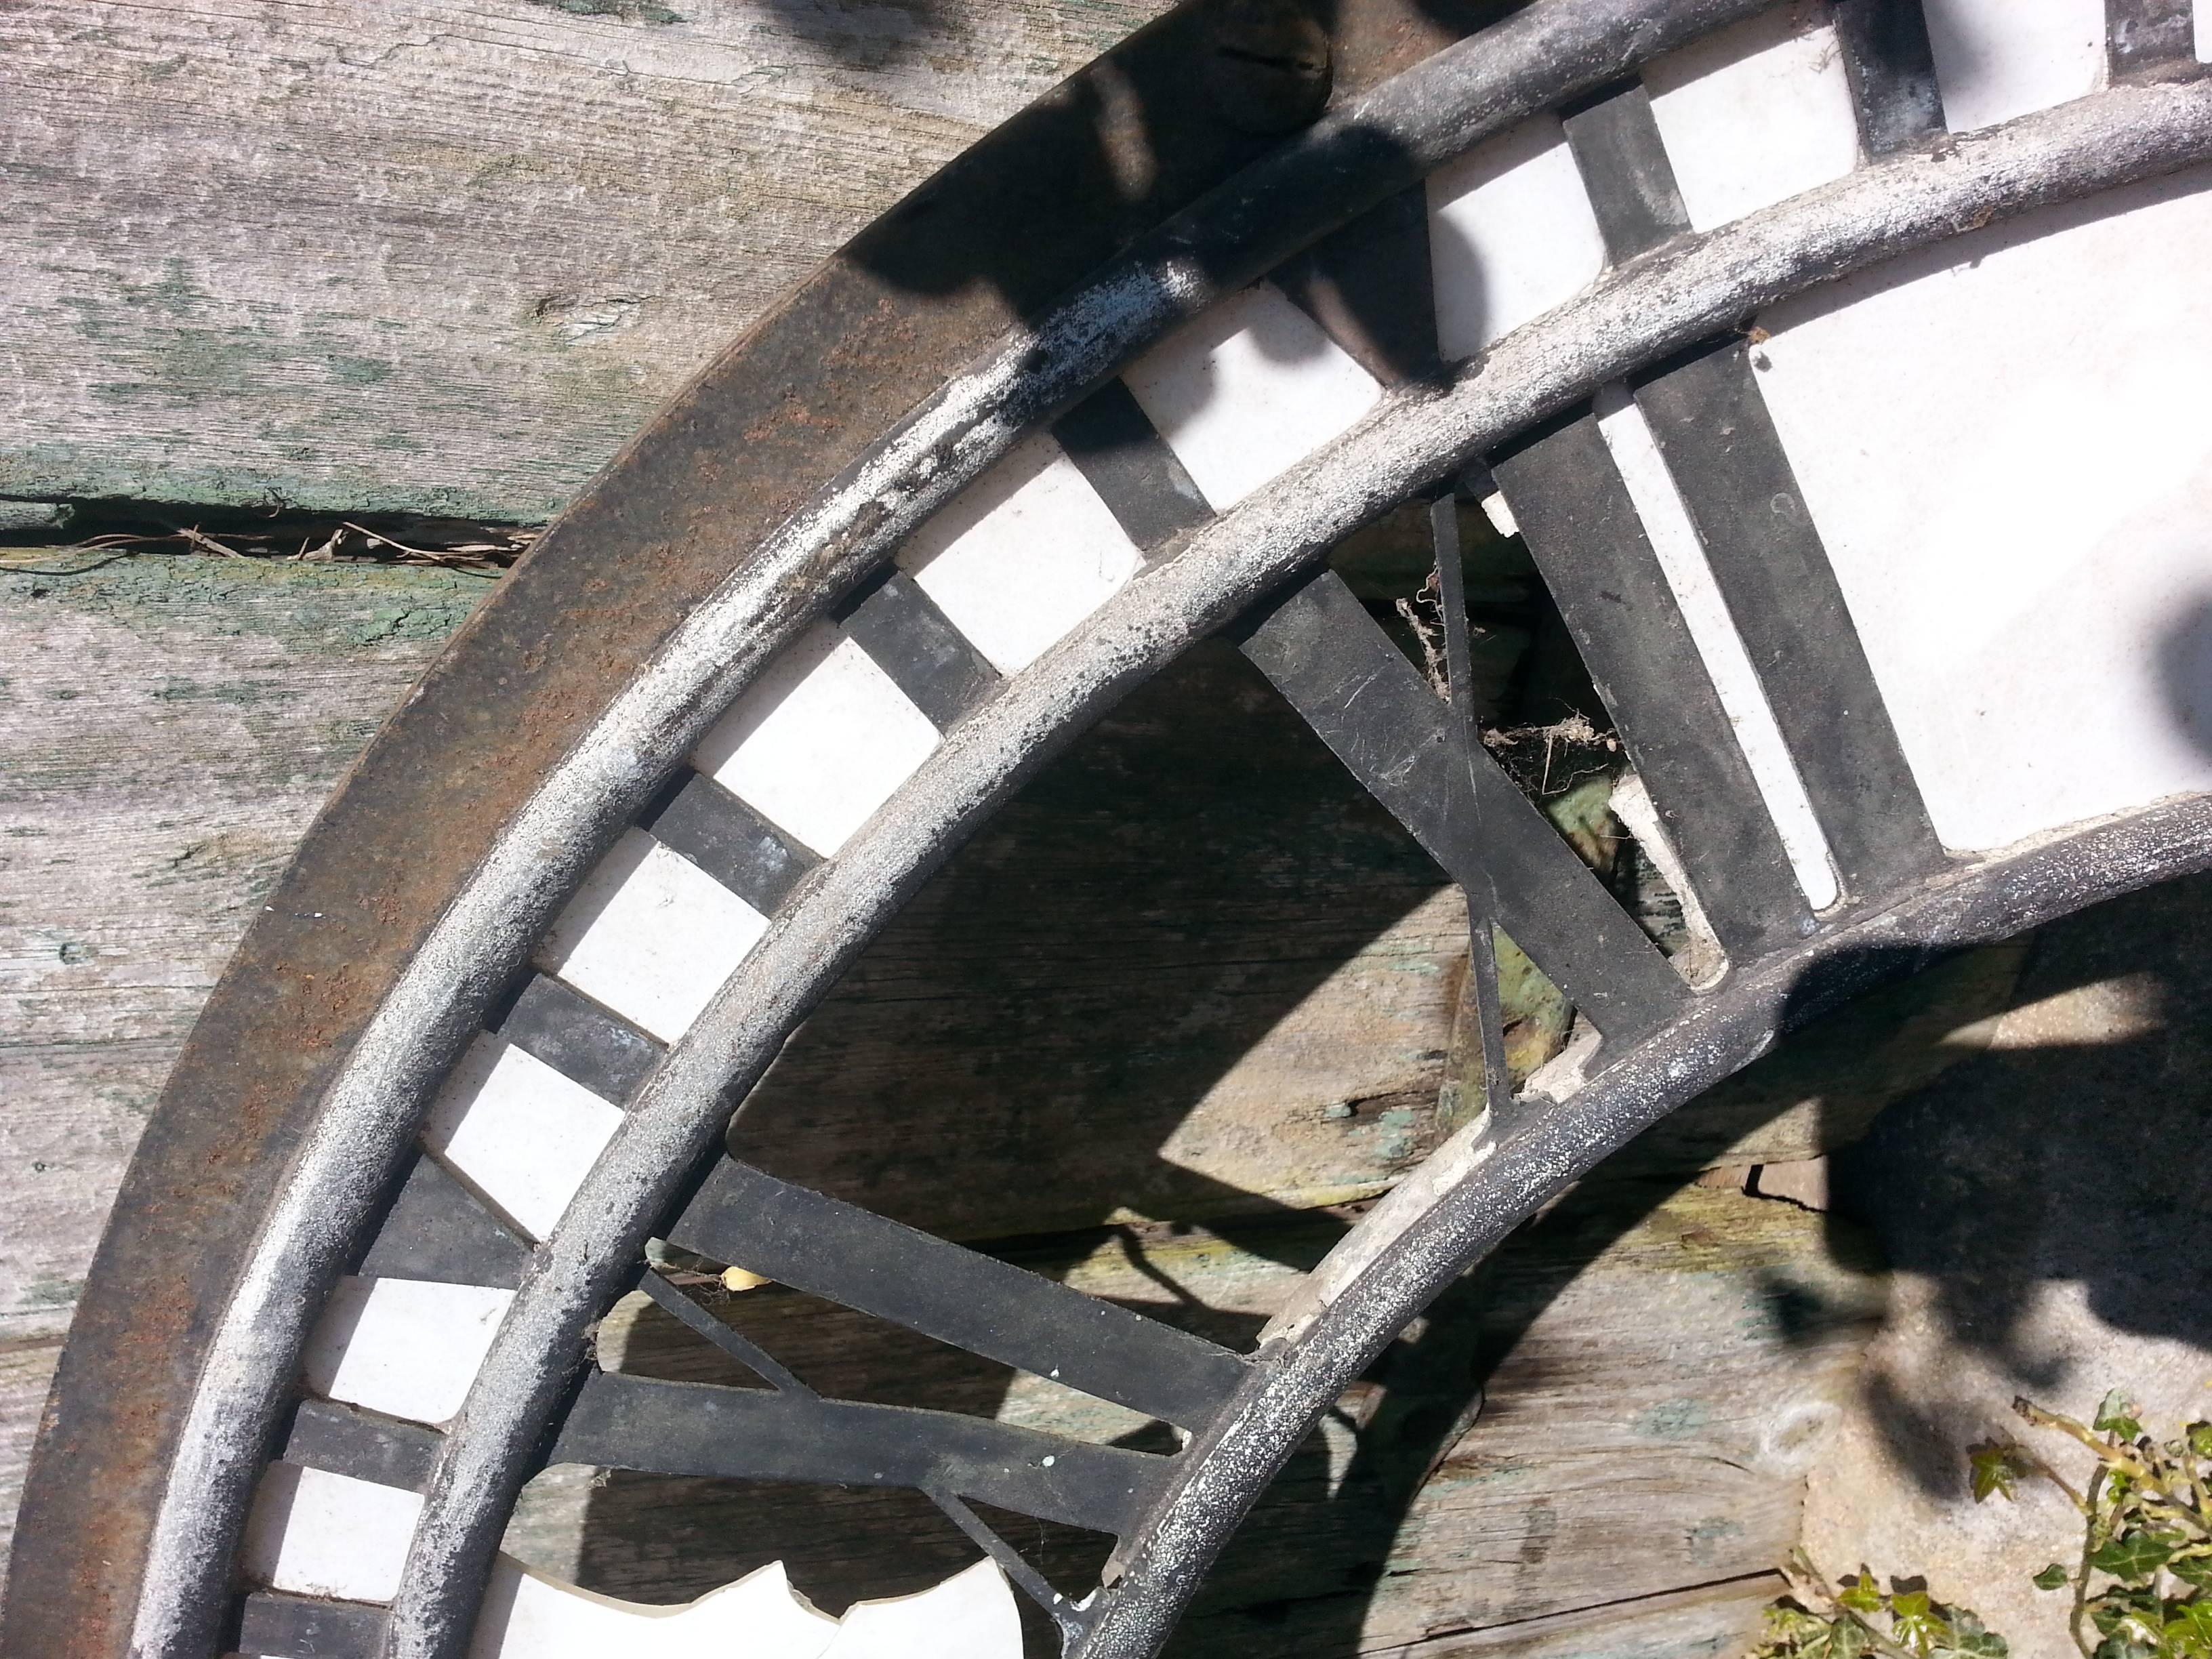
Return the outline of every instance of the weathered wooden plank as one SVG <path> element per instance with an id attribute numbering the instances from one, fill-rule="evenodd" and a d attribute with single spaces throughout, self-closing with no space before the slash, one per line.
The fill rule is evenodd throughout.
<path id="1" fill-rule="evenodd" d="M 1849 1232 L 1801 1209 L 1719 1189 L 1653 1186 L 1573 1200 L 1520 1239 L 1384 1361 L 1292 1466 L 1222 1565 L 1178 1650 L 1213 1655 L 1472 1653 L 1512 1644 L 1530 1620 L 1562 1619 L 1589 1652 L 1686 1653 L 1700 1633 L 1741 1632 L 1769 1589 L 1762 1576 L 1795 1540 L 1802 1480 L 1881 1307 L 1881 1279 L 1851 1256 Z M 590 1489 L 557 1470 L 508 1544 L 607 1592 L 657 1601 L 690 1595 L 781 1554 L 800 1586 L 826 1605 L 921 1586 L 965 1559 L 965 1546 L 922 1505 L 879 1495 L 614 1474 Z M 811 1385 L 842 1395 L 957 1410 L 1122 1444 L 1165 1445 L 1158 1425 L 1039 1379 L 1020 1376 L 774 1286 L 712 1304 Z M 1248 1340 L 1342 1221 L 1314 1214 L 1231 1230 L 1124 1230 L 1024 1249 L 1024 1264 L 1220 1340 Z M 744 1383 L 733 1364 L 659 1312 L 632 1302 L 602 1329 L 604 1362 L 652 1376 Z M 1071 1577 L 1099 1548 L 1082 1536 L 1023 1522 L 1016 1538 Z M 1614 1624 L 1593 1602 L 1642 1603 L 1714 1583 L 1733 1586 L 1696 1617 L 1630 1606 Z"/>
<path id="2" fill-rule="evenodd" d="M 1440 1635 L 1376 1656 L 1376 1659 L 1720 1659 L 1750 1650 L 1763 1630 L 1763 1609 L 1787 1589 L 1778 1573 L 1762 1575 L 1620 1602 L 1609 1602 L 1512 1624 Z"/>
<path id="3" fill-rule="evenodd" d="M 52 1338 L 27 1340 L 0 1340 L 0 1580 L 3 1580 L 14 1534 L 15 1515 L 31 1447 L 60 1351 L 59 1341 Z"/>
<path id="4" fill-rule="evenodd" d="M 0 564 L 0 991 L 8 1016 L 0 1024 L 0 1339 L 61 1332 L 117 1183 L 176 1048 L 244 927 L 343 766 L 489 583 L 459 574 L 374 566 L 325 567 L 153 556 L 113 559 L 76 576 L 39 574 L 93 566 L 87 555 L 28 555 Z"/>
<path id="5" fill-rule="evenodd" d="M 845 239 L 987 130 L 1162 10 L 1168 0 L 960 0 L 928 5 L 765 0 L 310 0 L 148 5 L 114 0 L 18 0 L 0 9 L 0 161 L 9 210 L 0 220 L 0 495 L 48 499 L 111 496 L 252 504 L 270 498 L 350 512 L 384 507 L 535 522 L 551 514 L 687 375 Z"/>
<path id="6" fill-rule="evenodd" d="M 1370 1598 L 1356 1625 L 1343 1605 L 1314 1610 L 1346 1651 L 1407 1644 L 1439 1631 L 1478 1629 L 1767 1571 L 1796 1536 L 1802 1479 L 1847 1391 L 1881 1304 L 1881 1282 L 1844 1230 L 1792 1206 L 1695 1187 L 1675 1192 L 1662 1185 L 1589 1191 L 1528 1230 L 1476 1280 L 1447 1300 L 1382 1372 L 1380 1400 L 1350 1401 L 1366 1437 L 1348 1464 L 1308 1449 L 1224 1559 L 1191 1625 L 1206 1654 L 1268 1655 L 1270 1620 L 1297 1617 L 1306 1599 L 1367 1589 Z M 1464 1435 L 1449 1433 L 1455 1379 L 1471 1375 L 1480 1385 L 1480 1415 Z"/>

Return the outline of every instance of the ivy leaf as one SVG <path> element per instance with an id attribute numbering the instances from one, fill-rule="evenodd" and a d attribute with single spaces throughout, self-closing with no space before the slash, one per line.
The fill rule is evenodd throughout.
<path id="1" fill-rule="evenodd" d="M 1921 1654 L 1929 1654 L 1939 1640 L 1947 1641 L 1953 1634 L 1951 1627 L 1934 1609 L 1926 1591 L 1898 1592 L 1889 1599 L 1894 1638 Z"/>
<path id="2" fill-rule="evenodd" d="M 2157 1659 L 2157 1650 L 2154 1647 L 2114 1634 L 2100 1643 L 2094 1653 L 2094 1659 Z"/>
<path id="3" fill-rule="evenodd" d="M 2123 1440 L 2132 1441 L 2139 1437 L 2143 1431 L 2137 1415 L 2140 1409 L 2121 1389 L 2115 1388 L 2107 1393 L 2100 1406 L 2093 1425 L 2095 1430 L 2118 1435 Z"/>
<path id="4" fill-rule="evenodd" d="M 2188 1446 L 2194 1454 L 2200 1456 L 2212 1457 L 2212 1423 L 2195 1423 L 2188 1425 L 2185 1432 Z"/>
<path id="5" fill-rule="evenodd" d="M 2039 1589 L 2054 1590 L 2068 1587 L 2071 1582 L 2071 1575 L 2062 1564 L 2053 1563 L 2033 1576 L 2032 1581 Z"/>
<path id="6" fill-rule="evenodd" d="M 1832 1622 L 1786 1601 L 1771 1605 L 1764 1611 L 1769 1633 L 1768 1641 L 1758 1651 L 1769 1656 L 1797 1656 L 1799 1659 L 1828 1659 Z"/>
<path id="7" fill-rule="evenodd" d="M 1860 1659 L 1872 1650 L 1872 1639 L 1867 1631 L 1854 1620 L 1847 1618 L 1835 1621 L 1830 1627 L 1827 1638 L 1827 1659 Z"/>
<path id="8" fill-rule="evenodd" d="M 2030 1472 L 2015 1443 L 2007 1441 L 1990 1441 L 1969 1448 L 1971 1491 L 1978 1504 L 1994 1494 L 2009 1499 L 2015 1499 L 2018 1479 Z"/>
<path id="9" fill-rule="evenodd" d="M 2088 1565 L 2129 1583 L 2145 1582 L 2172 1557 L 2178 1540 L 2144 1532 L 2131 1532 L 2106 1542 L 2089 1553 L 2087 1559 Z"/>
<path id="10" fill-rule="evenodd" d="M 2212 1655 L 2212 1602 L 2194 1601 L 2169 1605 L 2161 1645 L 2170 1652 L 2191 1659 L 2203 1659 Z"/>
<path id="11" fill-rule="evenodd" d="M 1826 1630 L 1828 1621 L 1801 1607 L 1787 1602 L 1777 1602 L 1765 1609 L 1764 1619 L 1776 1638 L 1787 1641 L 1795 1642 Z"/>
<path id="12" fill-rule="evenodd" d="M 1837 1598 L 1838 1605 L 1853 1612 L 1868 1614 L 1881 1611 L 1884 1599 L 1871 1573 L 1863 1567 L 1859 1574 L 1843 1581 L 1844 1588 Z"/>
<path id="13" fill-rule="evenodd" d="M 1967 1609 L 1954 1608 L 1950 1611 L 1950 1637 L 1936 1650 L 1936 1659 L 2008 1659 L 2008 1644 L 2004 1638 L 1986 1629 L 1979 1617 Z"/>
<path id="14" fill-rule="evenodd" d="M 2200 1589 L 2212 1589 L 2212 1555 L 2203 1553 L 2200 1546 L 2199 1550 L 2175 1557 L 2167 1562 L 2166 1570 L 2176 1577 Z"/>
<path id="15" fill-rule="evenodd" d="M 2115 1587 L 2086 1602 L 2087 1612 L 2101 1637 L 2126 1633 L 2123 1627 L 2132 1620 L 2139 1629 L 2147 1613 L 2154 1618 L 2159 1616 L 2156 1596 L 2149 1589 Z"/>

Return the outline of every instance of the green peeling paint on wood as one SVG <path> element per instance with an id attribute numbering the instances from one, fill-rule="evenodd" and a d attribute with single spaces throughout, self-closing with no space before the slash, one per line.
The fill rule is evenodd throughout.
<path id="1" fill-rule="evenodd" d="M 0 496 L 43 501 L 118 498 L 541 522 L 556 514 L 685 379 L 854 232 L 994 125 L 1162 10 L 1167 0 L 953 0 L 922 7 L 828 1 L 800 9 L 728 0 L 347 0 L 222 14 L 83 0 L 31 0 L 0 9 L 0 102 L 9 133 L 9 212 L 0 218 L 0 303 L 10 398 L 0 400 Z"/>
<path id="2" fill-rule="evenodd" d="M 231 949 L 337 778 L 446 639 L 495 583 L 444 569 L 21 549 L 0 561 L 0 1340 L 53 1336 L 64 1328 L 113 1190 L 175 1051 Z"/>

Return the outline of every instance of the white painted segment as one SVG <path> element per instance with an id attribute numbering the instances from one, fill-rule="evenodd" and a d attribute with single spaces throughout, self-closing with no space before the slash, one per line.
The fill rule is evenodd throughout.
<path id="1" fill-rule="evenodd" d="M 2196 0 L 2193 11 L 2195 55 L 2200 61 L 2212 62 L 2212 4 L 2206 0 Z"/>
<path id="2" fill-rule="evenodd" d="M 2212 422 L 2205 416 L 2212 344 L 2212 168 L 1963 239 L 1770 313 L 1760 382 L 1941 838 L 1953 848 L 1987 848 L 2184 791 L 2212 788 Z"/>
<path id="3" fill-rule="evenodd" d="M 1599 427 L 1745 757 L 1808 904 L 1817 911 L 1833 904 L 1841 893 L 1816 817 L 1688 514 L 1639 407 L 1617 386 L 1595 400 Z"/>
<path id="4" fill-rule="evenodd" d="M 1754 17 L 1652 63 L 1643 73 L 1654 117 L 1693 228 L 1705 231 L 1845 175 L 1858 162 L 1859 137 L 1852 97 L 1838 42 L 1824 6 L 1799 3 Z"/>
<path id="5" fill-rule="evenodd" d="M 824 624 L 817 626 L 787 649 L 721 720 L 696 752 L 695 764 L 821 856 L 833 855 L 934 750 L 940 734 L 860 647 Z"/>
<path id="6" fill-rule="evenodd" d="M 629 830 L 592 873 L 550 930 L 537 955 L 539 966 L 667 1042 L 679 1038 L 765 931 L 766 918 L 705 872 L 641 830 Z"/>
<path id="7" fill-rule="evenodd" d="M 1948 126 L 1954 132 L 1970 131 L 2086 95 L 2103 84 L 2106 76 L 2105 0 L 1923 0 L 1923 9 Z"/>
<path id="8" fill-rule="evenodd" d="M 891 1600 L 856 1603 L 849 1610 L 823 1659 L 1020 1659 L 1022 1645 L 1018 1611 L 1004 1575 L 988 1559 L 918 1595 Z"/>
<path id="9" fill-rule="evenodd" d="M 548 1236 L 623 1115 L 622 1110 L 505 1039 L 486 1033 L 477 1037 L 441 1089 L 426 1122 L 422 1138 L 432 1152 L 503 1218 L 534 1241 Z"/>
<path id="10" fill-rule="evenodd" d="M 368 1602 L 388 1602 L 395 1596 L 423 1499 L 418 1493 L 328 1472 L 280 1462 L 270 1465 L 261 1480 L 246 1523 L 243 1563 L 249 1579 L 270 1588 L 295 1594 Z"/>
<path id="11" fill-rule="evenodd" d="M 1427 182 L 1433 288 L 1440 350 L 1450 361 L 1472 356 L 1506 333 L 1573 297 L 1595 280 L 1607 264 L 1603 239 L 1559 118 L 1547 114 L 1507 131 L 1431 175 Z"/>
<path id="12" fill-rule="evenodd" d="M 399 1279 L 349 1276 L 340 1279 L 307 1346 L 303 1364 L 307 1389 L 321 1396 L 424 1424 L 444 1425 L 458 1413 L 514 1292 L 502 1289 Z"/>
<path id="13" fill-rule="evenodd" d="M 915 1596 L 854 1604 L 842 1622 L 824 1617 L 790 1587 L 781 1563 L 772 1564 L 690 1603 L 655 1606 L 619 1601 L 554 1580 L 501 1555 L 492 1572 L 471 1650 L 471 1659 L 1021 1659 L 1018 1614 L 1002 1573 L 987 1560 Z"/>
<path id="14" fill-rule="evenodd" d="M 917 532 L 899 551 L 896 562 L 1001 674 L 1018 673 L 1127 583 L 1142 562 L 1139 551 L 1073 460 L 1048 434 L 1040 432 L 1025 440 Z"/>
<path id="15" fill-rule="evenodd" d="M 1350 428 L 1380 399 L 1376 382 L 1278 289 L 1264 282 L 1222 301 L 1144 354 L 1124 373 L 1124 382 L 1212 507 L 1225 510 Z"/>
<path id="16" fill-rule="evenodd" d="M 649 1605 L 617 1600 L 548 1577 L 501 1554 L 487 1586 L 471 1650 L 471 1659 L 820 1659 L 836 1632 L 836 1623 L 812 1608 L 790 1588 L 782 1564 L 775 1562 L 687 1604 Z"/>

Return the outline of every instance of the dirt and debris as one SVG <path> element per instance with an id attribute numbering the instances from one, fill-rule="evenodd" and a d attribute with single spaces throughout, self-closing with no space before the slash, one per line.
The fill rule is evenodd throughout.
<path id="1" fill-rule="evenodd" d="M 0 520 L 0 554 L 12 567 L 45 557 L 61 574 L 82 574 L 107 557 L 135 553 L 168 552 L 241 560 L 270 559 L 320 564 L 404 564 L 433 566 L 493 580 L 514 564 L 543 533 L 544 527 L 404 514 L 336 515 L 301 513 L 283 508 L 244 509 L 133 501 L 44 503 L 45 513 Z"/>

